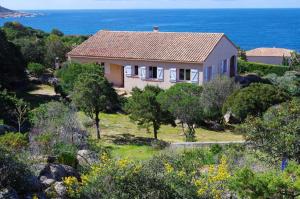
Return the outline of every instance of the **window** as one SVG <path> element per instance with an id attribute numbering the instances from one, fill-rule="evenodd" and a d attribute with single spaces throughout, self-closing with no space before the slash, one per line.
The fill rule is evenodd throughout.
<path id="1" fill-rule="evenodd" d="M 105 66 L 105 63 L 103 62 L 101 62 L 100 66 L 103 67 Z"/>
<path id="2" fill-rule="evenodd" d="M 134 68 L 134 75 L 137 76 L 139 75 L 139 69 L 138 65 L 135 65 Z"/>
<path id="3" fill-rule="evenodd" d="M 149 66 L 149 70 L 148 68 L 149 72 L 149 78 L 153 79 L 157 79 L 157 67 L 153 66 Z"/>
<path id="4" fill-rule="evenodd" d="M 223 75 L 225 73 L 227 73 L 227 68 L 228 66 L 227 59 L 226 59 L 222 61 L 222 71 Z"/>
<path id="5" fill-rule="evenodd" d="M 189 69 L 180 69 L 179 72 L 179 80 L 184 81 L 190 81 L 191 79 L 191 70 Z"/>

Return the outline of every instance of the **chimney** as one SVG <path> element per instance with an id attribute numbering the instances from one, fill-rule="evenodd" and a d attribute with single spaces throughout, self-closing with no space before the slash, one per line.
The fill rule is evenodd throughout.
<path id="1" fill-rule="evenodd" d="M 153 32 L 159 32 L 159 27 L 158 26 L 154 26 L 153 28 Z"/>

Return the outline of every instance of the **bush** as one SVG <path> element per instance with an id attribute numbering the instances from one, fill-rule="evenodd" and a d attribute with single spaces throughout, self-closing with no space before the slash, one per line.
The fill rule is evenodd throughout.
<path id="1" fill-rule="evenodd" d="M 29 184 L 27 179 L 31 174 L 31 173 L 27 166 L 14 155 L 13 154 L 0 146 L 0 190 L 4 188 L 12 188 L 18 192 L 19 193 L 26 193 L 24 192 L 30 189 Z"/>
<path id="2" fill-rule="evenodd" d="M 9 151 L 13 151 L 17 152 L 26 149 L 28 145 L 28 138 L 27 134 L 15 133 L 8 133 L 1 136 L 0 137 L 0 146 L 4 147 L 5 148 L 11 150 Z"/>
<path id="3" fill-rule="evenodd" d="M 286 71 L 290 70 L 290 67 L 286 66 L 278 65 L 274 65 L 259 63 L 251 62 L 247 62 L 239 59 L 238 62 L 238 69 L 239 73 L 253 72 L 257 72 L 261 75 L 266 75 L 272 73 L 282 76 Z"/>
<path id="4" fill-rule="evenodd" d="M 275 74 L 270 74 L 265 77 L 265 79 L 269 80 L 273 85 L 275 85 L 284 90 L 293 96 L 300 96 L 300 73 L 295 71 L 288 71 L 282 76 L 278 76 Z"/>
<path id="5" fill-rule="evenodd" d="M 54 155 L 56 155 L 58 159 L 58 162 L 61 164 L 69 165 L 70 166 L 76 168 L 77 164 L 77 158 L 76 160 L 77 151 L 77 147 L 71 144 L 67 144 L 61 142 L 54 145 Z"/>
<path id="6" fill-rule="evenodd" d="M 36 76 L 38 76 L 42 75 L 45 71 L 46 69 L 42 64 L 36 63 L 31 62 L 31 63 L 28 64 L 27 68 L 30 73 Z"/>
<path id="7" fill-rule="evenodd" d="M 277 169 L 273 169 L 269 171 L 259 172 L 255 172 L 247 167 L 237 170 L 234 175 L 229 181 L 229 186 L 230 190 L 236 193 L 241 198 L 296 198 L 300 193 L 300 188 L 299 184 L 300 176 L 300 165 L 291 162 L 287 168 L 283 172 Z"/>
<path id="8" fill-rule="evenodd" d="M 230 111 L 238 120 L 243 121 L 248 115 L 259 116 L 271 106 L 288 100 L 289 96 L 286 92 L 282 91 L 277 87 L 269 84 L 263 84 L 255 83 L 247 87 L 242 89 L 235 92 L 230 96 L 229 96 L 224 104 L 223 109 L 223 115 Z"/>

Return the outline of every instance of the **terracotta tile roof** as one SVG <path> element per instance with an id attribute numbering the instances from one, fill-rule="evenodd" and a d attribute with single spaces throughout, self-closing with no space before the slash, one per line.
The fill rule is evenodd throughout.
<path id="1" fill-rule="evenodd" d="M 144 60 L 159 61 L 182 62 L 204 62 L 208 56 L 212 51 L 224 35 L 223 33 L 182 33 L 160 32 L 143 32 L 109 31 L 100 31 L 82 44 L 75 48 L 67 54 L 71 57 L 74 56 L 80 56 L 97 57 L 119 59 L 131 59 Z"/>
<path id="2" fill-rule="evenodd" d="M 257 48 L 246 52 L 246 55 L 249 56 L 257 56 L 274 57 L 281 57 L 285 56 L 287 57 L 291 56 L 291 54 L 292 50 L 280 48 Z"/>

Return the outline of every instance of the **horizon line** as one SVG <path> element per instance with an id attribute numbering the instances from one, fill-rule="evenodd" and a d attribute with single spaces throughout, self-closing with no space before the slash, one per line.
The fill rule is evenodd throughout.
<path id="1" fill-rule="evenodd" d="M 245 9 L 243 10 L 252 9 L 300 9 L 300 7 L 293 8 L 289 7 L 280 7 L 276 8 L 266 7 L 252 7 L 248 8 L 244 7 L 236 8 L 232 7 L 224 8 L 218 7 L 220 8 L 215 8 L 211 7 L 213 8 L 95 8 L 80 8 L 62 9 L 22 9 L 12 9 L 16 11 L 18 10 L 21 11 L 52 11 L 66 10 L 64 11 L 71 10 L 207 10 L 209 9 L 214 10 L 212 9 L 219 10 L 230 10 Z"/>

